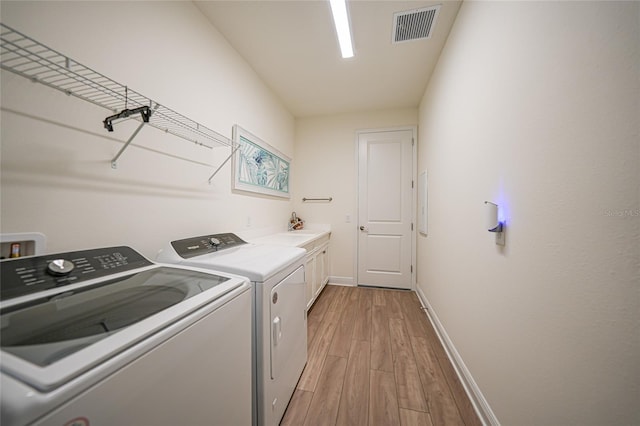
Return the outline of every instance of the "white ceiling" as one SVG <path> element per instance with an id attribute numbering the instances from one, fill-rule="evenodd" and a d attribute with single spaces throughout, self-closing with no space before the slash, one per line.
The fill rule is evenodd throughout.
<path id="1" fill-rule="evenodd" d="M 348 3 L 356 57 L 346 60 L 341 57 L 328 0 L 258 1 L 235 0 L 231 1 L 195 1 L 196 5 L 284 103 L 291 113 L 298 117 L 392 108 L 417 107 L 460 6 L 460 1 L 388 1 L 352 0 Z M 442 3 L 432 38 L 396 44 L 391 43 L 394 12 L 409 10 Z"/>

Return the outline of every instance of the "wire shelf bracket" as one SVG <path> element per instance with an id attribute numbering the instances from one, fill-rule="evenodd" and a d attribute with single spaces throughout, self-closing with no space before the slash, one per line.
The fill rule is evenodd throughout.
<path id="1" fill-rule="evenodd" d="M 237 144 L 233 146 L 232 147 L 231 154 L 227 157 L 213 173 L 208 180 L 208 182 L 210 185 L 213 178 L 220 170 L 233 156 L 240 147 L 240 146 L 241 145 Z"/>
<path id="2" fill-rule="evenodd" d="M 130 137 L 112 160 L 111 162 L 111 166 L 113 169 L 117 169 L 117 161 L 119 158 L 128 147 L 129 145 L 141 130 L 145 123 L 143 121 L 136 129 Z"/>
<path id="3" fill-rule="evenodd" d="M 116 168 L 118 159 L 145 124 L 193 143 L 199 146 L 210 149 L 222 146 L 231 146 L 233 154 L 237 148 L 230 139 L 211 129 L 147 97 L 140 94 L 92 69 L 85 66 L 0 22 L 0 68 L 21 76 L 33 82 L 39 83 L 111 111 L 114 115 L 107 117 L 103 122 L 105 129 L 112 131 L 113 121 L 122 118 L 131 118 L 141 123 L 133 134 L 112 160 L 112 168 Z M 228 160 L 231 156 L 209 177 L 209 182 Z"/>

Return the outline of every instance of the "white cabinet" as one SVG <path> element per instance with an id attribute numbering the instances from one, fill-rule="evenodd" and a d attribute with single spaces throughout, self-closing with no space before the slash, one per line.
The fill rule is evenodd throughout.
<path id="1" fill-rule="evenodd" d="M 329 243 L 327 242 L 318 248 L 316 257 L 315 274 L 316 278 L 314 284 L 314 297 L 316 297 L 322 289 L 327 283 L 329 279 L 328 263 L 329 255 Z"/>
<path id="2" fill-rule="evenodd" d="M 305 277 L 306 295 L 307 309 L 309 309 L 315 297 L 315 293 L 314 288 L 317 287 L 316 280 L 316 257 L 308 251 L 305 264 Z"/>
<path id="3" fill-rule="evenodd" d="M 307 310 L 311 307 L 317 297 L 329 280 L 329 233 L 319 238 L 301 246 L 307 250 L 305 269 L 305 276 L 307 305 Z"/>

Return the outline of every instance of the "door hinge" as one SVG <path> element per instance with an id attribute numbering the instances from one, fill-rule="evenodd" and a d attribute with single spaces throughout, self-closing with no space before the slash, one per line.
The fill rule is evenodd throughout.
<path id="1" fill-rule="evenodd" d="M 412 138 L 412 146 L 414 146 L 415 142 L 414 138 Z"/>
<path id="2" fill-rule="evenodd" d="M 411 223 L 411 228 L 412 232 L 414 229 L 414 225 L 415 224 Z"/>
<path id="3" fill-rule="evenodd" d="M 411 187 L 413 190 L 414 186 L 414 182 L 412 179 L 411 183 Z"/>
<path id="4" fill-rule="evenodd" d="M 410 272 L 413 273 L 413 265 L 411 265 L 410 268 Z"/>

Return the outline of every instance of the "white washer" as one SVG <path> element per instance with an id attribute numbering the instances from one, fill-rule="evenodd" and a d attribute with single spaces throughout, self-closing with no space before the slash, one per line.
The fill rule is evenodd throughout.
<path id="1" fill-rule="evenodd" d="M 307 328 L 304 267 L 305 249 L 294 247 L 248 244 L 233 233 L 200 236 L 171 242 L 158 255 L 158 261 L 220 270 L 248 277 L 253 284 L 254 304 L 254 424 L 262 426 L 278 425 L 291 398 L 306 363 L 307 353 Z"/>
<path id="2" fill-rule="evenodd" d="M 0 265 L 2 282 L 0 308 L 1 331 L 0 386 L 0 423 L 4 426 L 32 424 L 62 426 L 215 424 L 224 425 L 245 425 L 251 423 L 251 368 L 251 286 L 245 278 L 203 269 L 154 264 L 129 247 L 113 247 L 2 261 Z"/>

